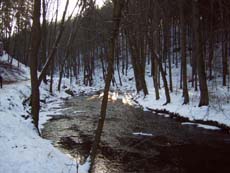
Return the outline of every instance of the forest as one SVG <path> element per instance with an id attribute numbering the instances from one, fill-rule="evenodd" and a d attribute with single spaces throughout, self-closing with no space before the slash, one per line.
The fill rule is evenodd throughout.
<path id="1" fill-rule="evenodd" d="M 97 6 L 97 0 L 66 0 L 63 7 L 61 0 L 19 0 L 15 1 L 7 0 L 0 0 L 0 39 L 4 44 L 4 50 L 9 54 L 8 59 L 12 64 L 13 58 L 30 68 L 31 94 L 24 102 L 30 102 L 32 119 L 39 133 L 39 114 L 41 105 L 39 89 L 42 83 L 49 88 L 50 95 L 63 89 L 63 79 L 67 79 L 73 83 L 81 79 L 84 86 L 94 86 L 98 81 L 96 77 L 100 74 L 104 85 L 104 95 L 101 103 L 100 114 L 95 135 L 91 160 L 93 164 L 105 122 L 110 90 L 111 86 L 121 86 L 126 85 L 122 79 L 124 75 L 130 80 L 135 81 L 135 92 L 144 96 L 148 96 L 151 89 L 147 84 L 146 78 L 151 76 L 154 95 L 153 101 L 164 97 L 164 106 L 178 101 L 171 94 L 180 91 L 178 96 L 183 98 L 181 105 L 190 105 L 193 92 L 199 93 L 199 99 L 195 104 L 199 107 L 208 107 L 214 98 L 215 88 L 224 88 L 229 94 L 230 88 L 230 4 L 230 0 L 109 0 L 105 0 L 102 6 Z M 133 77 L 129 75 L 129 71 L 133 71 Z M 227 97 L 226 104 L 230 102 Z M 164 95 L 159 93 L 163 90 Z M 53 82 L 57 78 L 57 83 Z"/>
<path id="2" fill-rule="evenodd" d="M 162 78 L 166 96 L 166 104 L 170 102 L 170 92 L 173 92 L 172 68 L 181 68 L 179 88 L 183 90 L 184 104 L 189 104 L 188 85 L 190 85 L 196 90 L 200 91 L 200 99 L 199 106 L 208 105 L 209 102 L 207 84 L 208 81 L 213 81 L 222 76 L 222 82 L 216 85 L 229 86 L 229 70 L 228 66 L 229 58 L 229 31 L 228 27 L 229 7 L 229 2 L 223 0 L 219 1 L 213 0 L 207 1 L 201 0 L 197 2 L 182 0 L 172 1 L 137 1 L 122 1 L 122 13 L 114 45 L 114 60 L 113 64 L 114 68 L 118 68 L 119 73 L 126 74 L 130 63 L 134 70 L 137 92 L 142 91 L 147 95 L 148 89 L 145 83 L 145 67 L 146 63 L 151 64 L 152 68 L 152 73 L 157 100 L 159 96 L 158 91 L 160 86 L 160 78 Z M 43 0 L 42 5 L 41 27 L 39 31 L 41 42 L 39 48 L 36 62 L 38 70 L 44 69 L 43 81 L 46 82 L 46 76 L 48 75 L 52 78 L 53 74 L 59 75 L 60 83 L 62 76 L 73 77 L 77 78 L 81 70 L 84 71 L 84 85 L 93 85 L 93 76 L 95 68 L 100 66 L 105 80 L 107 70 L 111 36 L 114 31 L 112 11 L 113 11 L 113 3 L 107 0 L 102 8 L 98 8 L 93 1 L 86 2 L 77 1 L 75 5 L 81 7 L 73 10 L 78 11 L 76 16 L 71 15 L 67 18 L 64 13 L 62 21 L 57 21 L 58 9 L 58 3 Z M 7 52 L 14 57 L 25 64 L 29 65 L 30 46 L 32 37 L 32 25 L 31 21 L 33 14 L 33 5 L 31 1 L 22 0 L 15 3 L 11 1 L 5 1 L 1 2 L 1 8 L 6 10 L 1 10 L 1 37 L 4 41 Z M 52 13 L 47 11 L 56 4 L 56 10 Z M 48 68 L 44 68 L 48 58 L 53 59 L 48 64 Z M 52 82 L 50 82 L 50 90 L 52 93 Z"/>

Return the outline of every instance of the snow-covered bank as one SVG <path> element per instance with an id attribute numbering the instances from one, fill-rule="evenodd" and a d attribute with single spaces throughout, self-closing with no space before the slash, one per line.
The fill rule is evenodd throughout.
<path id="1" fill-rule="evenodd" d="M 4 83 L 9 82 L 13 82 L 17 81 L 28 80 L 30 72 L 29 73 L 28 67 L 27 67 L 23 64 L 14 59 L 13 59 L 7 54 L 2 55 L 4 56 L 0 56 L 0 73 L 3 78 L 3 81 Z"/>
<path id="2" fill-rule="evenodd" d="M 2 89 L 0 89 L 0 151 L 1 155 L 0 160 L 0 173 L 66 173 L 76 173 L 76 161 L 60 151 L 52 145 L 51 141 L 45 140 L 39 136 L 34 128 L 31 117 L 29 115 L 29 107 L 22 104 L 23 100 L 27 98 L 30 94 L 30 81 L 25 79 L 29 79 L 29 69 L 21 64 L 19 70 L 15 65 L 19 63 L 15 60 L 13 62 L 13 68 L 22 72 L 21 73 L 9 72 L 9 69 L 1 68 L 3 79 L 11 81 L 11 84 L 4 84 Z M 46 101 L 48 104 L 43 103 L 40 115 L 40 128 L 42 128 L 42 124 L 46 122 L 49 118 L 48 115 L 54 115 L 59 113 L 54 111 L 53 107 L 59 107 L 63 100 L 69 97 L 64 91 L 60 92 L 55 92 L 51 97 L 48 91 L 48 86 L 43 85 L 40 87 L 41 99 Z M 88 172 L 88 165 L 79 167 L 79 172 L 84 173 Z M 6 55 L 0 58 L 2 62 L 7 62 Z"/>
<path id="3" fill-rule="evenodd" d="M 76 172 L 75 166 L 75 162 L 59 151 L 58 149 L 54 148 L 50 141 L 45 140 L 39 137 L 31 122 L 31 118 L 25 118 L 28 114 L 24 108 L 22 104 L 23 99 L 27 97 L 30 92 L 30 85 L 29 81 L 25 82 L 20 82 L 5 86 L 4 88 L 0 90 L 0 103 L 1 107 L 0 114 L 0 144 L 1 146 L 0 151 L 1 155 L 0 162 L 0 172 L 9 173 L 13 173 L 17 172 L 20 173 L 32 172 L 34 173 L 39 172 L 49 173 Z"/>
<path id="4" fill-rule="evenodd" d="M 179 81 L 179 69 L 174 69 L 174 76 L 173 80 L 174 88 L 174 92 L 170 93 L 171 99 L 171 103 L 164 105 L 165 99 L 164 88 L 160 88 L 160 99 L 158 100 L 155 99 L 155 93 L 152 78 L 146 74 L 146 80 L 148 87 L 149 91 L 149 95 L 145 96 L 145 97 L 141 94 L 137 94 L 132 98 L 136 101 L 146 110 L 149 110 L 146 108 L 161 110 L 166 110 L 170 112 L 179 114 L 179 116 L 186 117 L 191 121 L 196 120 L 209 121 L 213 121 L 226 126 L 230 127 L 230 105 L 229 101 L 230 97 L 230 93 L 227 87 L 221 87 L 220 88 L 221 84 L 217 86 L 212 84 L 217 81 L 212 81 L 208 83 L 210 104 L 207 106 L 198 107 L 199 100 L 199 96 L 200 92 L 198 91 L 194 91 L 194 88 L 189 87 L 189 93 L 190 101 L 188 105 L 183 105 L 182 89 L 178 89 Z"/>
<path id="5" fill-rule="evenodd" d="M 138 95 L 137 94 L 134 98 L 139 104 L 143 106 L 145 110 L 151 109 L 156 110 L 166 110 L 169 112 L 176 113 L 183 117 L 187 118 L 191 121 L 197 120 L 208 121 L 213 121 L 230 127 L 230 105 L 227 103 L 219 105 L 221 103 L 212 103 L 208 106 L 198 107 L 197 104 L 199 102 L 198 93 L 194 93 L 190 94 L 190 98 L 192 101 L 187 105 L 182 105 L 184 99 L 180 96 L 182 95 L 177 95 L 173 93 L 171 93 L 172 100 L 173 100 L 170 104 L 164 105 L 165 101 L 165 99 L 163 95 L 163 93 L 161 99 L 157 101 L 155 99 L 155 92 L 150 90 L 150 94 L 145 97 Z"/>
<path id="6" fill-rule="evenodd" d="M 141 93 L 135 93 L 135 81 L 132 67 L 129 68 L 128 75 L 126 76 L 121 75 L 122 82 L 123 86 L 118 85 L 118 86 L 111 87 L 113 91 L 120 91 L 128 96 L 129 103 L 133 99 L 146 110 L 152 109 L 161 110 L 166 110 L 169 112 L 178 114 L 178 115 L 189 119 L 190 121 L 197 120 L 203 121 L 205 124 L 205 121 L 211 121 L 219 123 L 221 125 L 228 126 L 230 129 L 230 95 L 229 88 L 221 86 L 221 79 L 216 79 L 208 82 L 209 96 L 210 105 L 208 106 L 198 107 L 200 91 L 194 91 L 194 88 L 191 87 L 191 83 L 188 83 L 189 96 L 190 100 L 189 104 L 183 105 L 182 89 L 179 89 L 180 75 L 180 69 L 175 67 L 172 69 L 173 83 L 173 92 L 170 91 L 171 103 L 164 105 L 165 101 L 165 93 L 162 85 L 160 91 L 160 99 L 158 100 L 155 99 L 155 92 L 153 84 L 153 80 L 151 74 L 151 66 L 146 64 L 146 81 L 149 93 L 149 95 L 145 96 Z M 119 79 L 118 76 L 117 71 L 115 71 L 115 78 L 118 84 Z M 190 65 L 188 68 L 191 71 Z M 163 83 L 161 80 L 161 86 Z"/>
<path id="7" fill-rule="evenodd" d="M 180 75 L 180 69 L 175 67 L 172 69 L 173 77 L 173 92 L 170 93 L 171 103 L 164 105 L 165 101 L 165 93 L 162 85 L 160 91 L 160 99 L 158 100 L 155 99 L 155 92 L 153 84 L 153 80 L 151 74 L 151 66 L 146 64 L 146 81 L 149 93 L 149 95 L 145 96 L 141 93 L 136 93 L 135 88 L 135 81 L 132 67 L 130 65 L 127 76 L 121 74 L 122 85 L 119 84 L 119 79 L 117 69 L 114 74 L 115 77 L 116 85 L 111 85 L 112 96 L 116 93 L 122 93 L 123 95 L 117 96 L 126 104 L 132 104 L 132 100 L 134 100 L 146 110 L 150 109 L 165 110 L 169 112 L 175 113 L 182 117 L 188 118 L 190 121 L 199 120 L 204 122 L 207 121 L 211 121 L 230 128 L 230 95 L 229 88 L 221 85 L 222 79 L 219 78 L 211 81 L 208 81 L 209 99 L 210 104 L 207 106 L 198 107 L 200 95 L 200 91 L 196 91 L 191 87 L 191 83 L 188 83 L 189 97 L 190 101 L 188 105 L 183 105 L 182 89 L 179 89 Z M 100 72 L 96 72 L 97 75 L 94 76 L 94 84 L 92 88 L 96 91 L 104 88 L 103 80 L 102 75 L 100 76 Z M 84 88 L 83 84 L 79 81 L 83 81 L 82 75 L 79 79 L 78 84 L 81 87 L 77 87 L 78 92 Z M 190 72 L 192 67 L 188 66 Z M 163 83 L 161 80 L 161 86 Z"/>

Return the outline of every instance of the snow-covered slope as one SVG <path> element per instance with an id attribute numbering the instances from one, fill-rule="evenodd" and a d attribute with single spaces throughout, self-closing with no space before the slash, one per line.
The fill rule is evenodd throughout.
<path id="1" fill-rule="evenodd" d="M 29 78 L 29 71 L 27 67 L 16 60 L 11 58 L 8 54 L 4 54 L 3 56 L 0 56 L 0 73 L 3 78 L 4 83 L 14 82 L 17 81 L 28 80 Z"/>
<path id="2" fill-rule="evenodd" d="M 143 106 L 145 110 L 149 110 L 146 108 L 157 109 L 164 109 L 170 112 L 174 113 L 178 113 L 180 116 L 185 117 L 192 121 L 194 120 L 211 121 L 217 122 L 230 127 L 230 92 L 228 87 L 223 87 L 221 81 L 221 77 L 216 79 L 208 82 L 209 98 L 210 102 L 209 106 L 198 107 L 200 95 L 200 91 L 196 91 L 191 87 L 191 83 L 188 83 L 188 86 L 190 101 L 188 105 L 183 105 L 182 89 L 179 89 L 180 84 L 180 69 L 173 66 L 172 70 L 173 90 L 170 94 L 171 98 L 171 103 L 164 105 L 166 100 L 163 86 L 163 82 L 161 80 L 160 99 L 158 100 L 155 99 L 155 92 L 153 84 L 153 80 L 151 76 L 151 66 L 146 64 L 146 81 L 149 91 L 149 95 L 145 96 L 141 93 L 136 93 L 135 86 L 135 80 L 132 67 L 130 65 L 127 76 L 121 74 L 122 86 L 120 85 L 117 69 L 114 74 L 116 82 L 116 85 L 112 86 L 111 84 L 111 90 L 114 92 L 123 93 L 124 95 L 120 97 L 121 99 L 128 95 L 129 100 L 131 98 L 138 102 L 139 104 Z M 94 90 L 104 89 L 103 88 L 104 85 L 102 76 L 99 70 L 94 77 L 94 81 L 95 81 L 93 86 Z M 77 89 L 82 89 L 83 84 L 82 83 L 83 76 L 79 77 L 78 85 L 81 86 Z M 192 70 L 190 65 L 188 65 L 188 79 Z"/>
<path id="3" fill-rule="evenodd" d="M 13 75 L 13 72 L 9 72 L 4 68 L 3 78 L 9 77 L 9 81 L 18 81 L 13 83 L 5 85 L 0 90 L 0 151 L 1 155 L 0 160 L 0 173 L 71 173 L 76 173 L 76 162 L 53 146 L 50 141 L 44 139 L 39 136 L 33 126 L 32 121 L 28 113 L 28 107 L 23 107 L 22 101 L 30 95 L 30 81 L 19 81 L 21 80 L 28 79 L 29 69 L 23 66 L 22 67 L 23 78 L 18 74 Z M 47 101 L 52 102 L 52 100 L 59 100 L 48 105 L 43 105 L 40 117 L 40 127 L 42 127 L 42 123 L 46 122 L 48 114 L 55 114 L 51 110 L 53 106 L 58 106 L 62 98 L 69 97 L 64 92 L 58 93 L 53 96 L 49 96 L 48 86 L 42 85 L 40 89 L 42 100 L 46 97 Z M 80 167 L 81 173 L 87 172 L 88 167 Z M 13 62 L 18 63 L 15 59 Z"/>
<path id="4" fill-rule="evenodd" d="M 194 91 L 194 88 L 191 87 L 191 83 L 188 84 L 190 101 L 188 105 L 183 105 L 182 89 L 179 90 L 180 70 L 175 68 L 173 70 L 173 78 L 174 92 L 170 93 L 171 99 L 171 103 L 164 106 L 165 100 L 164 88 L 162 87 L 160 90 L 160 99 L 155 101 L 155 93 L 153 85 L 153 81 L 151 77 L 147 76 L 146 77 L 147 84 L 149 89 L 149 94 L 144 98 L 141 94 L 137 94 L 135 98 L 139 103 L 141 105 L 145 108 L 160 109 L 165 109 L 173 113 L 177 113 L 181 116 L 189 118 L 190 120 L 194 120 L 215 121 L 221 124 L 226 125 L 230 127 L 230 93 L 227 87 L 221 86 L 221 81 L 209 81 L 208 85 L 210 102 L 209 106 L 198 107 L 200 92 L 198 91 Z M 218 82 L 218 85 L 213 83 Z"/>

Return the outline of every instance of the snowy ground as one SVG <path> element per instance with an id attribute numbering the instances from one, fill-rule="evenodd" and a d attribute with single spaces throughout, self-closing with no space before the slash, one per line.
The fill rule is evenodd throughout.
<path id="1" fill-rule="evenodd" d="M 170 93 L 171 99 L 171 103 L 164 106 L 165 101 L 164 88 L 160 89 L 160 100 L 155 100 L 155 93 L 153 85 L 152 78 L 147 76 L 146 79 L 149 90 L 149 94 L 145 97 L 138 93 L 135 97 L 136 101 L 145 108 L 158 109 L 165 109 L 173 113 L 177 113 L 181 116 L 189 118 L 190 121 L 194 120 L 215 121 L 221 124 L 225 125 L 230 126 L 230 93 L 228 87 L 221 87 L 221 81 L 212 81 L 208 83 L 209 93 L 210 105 L 208 106 L 198 107 L 199 101 L 199 95 L 200 95 L 199 91 L 194 91 L 194 88 L 191 88 L 191 84 L 189 82 L 189 91 L 190 103 L 187 105 L 183 105 L 182 90 L 178 89 L 179 87 L 179 79 L 180 69 L 173 69 L 174 76 L 173 80 L 174 88 L 173 93 Z"/>
<path id="2" fill-rule="evenodd" d="M 39 137 L 33 125 L 30 117 L 28 117 L 28 108 L 22 105 L 22 101 L 30 95 L 30 82 L 28 79 L 27 81 L 15 82 L 7 85 L 3 85 L 3 87 L 0 91 L 0 151 L 1 155 L 0 160 L 0 173 L 71 173 L 76 173 L 76 162 L 66 155 L 62 153 L 56 148 L 54 148 L 50 141 L 43 139 Z M 51 103 L 49 104 L 43 104 L 40 116 L 40 127 L 42 127 L 42 123 L 46 122 L 49 114 L 58 114 L 58 112 L 54 112 L 52 108 L 54 107 L 58 107 L 61 102 L 69 96 L 63 92 L 54 94 L 54 96 L 49 96 L 47 86 L 42 85 L 40 90 L 42 99 L 46 98 L 46 101 Z M 20 69 L 25 72 L 23 79 L 27 78 L 29 73 L 28 68 L 21 66 Z M 87 164 L 78 170 L 82 173 L 87 172 L 88 166 Z M 14 81 L 18 81 L 22 79 L 15 74 L 13 78 Z M 6 70 L 2 75 L 4 79 L 9 73 Z M 3 57 L 4 60 L 7 57 Z"/>
<path id="3" fill-rule="evenodd" d="M 31 118 L 28 115 L 28 107 L 22 106 L 22 101 L 29 96 L 30 92 L 29 70 L 23 65 L 14 60 L 12 65 L 19 66 L 23 74 L 24 75 L 18 74 L 14 75 L 5 69 L 0 69 L 4 79 L 8 75 L 8 79 L 12 79 L 17 82 L 3 86 L 3 89 L 0 89 L 0 147 L 1 158 L 0 159 L 0 173 L 27 173 L 34 173 L 38 172 L 47 173 L 76 173 L 76 163 L 75 161 L 52 146 L 51 141 L 46 140 L 39 137 L 31 122 Z M 122 76 L 123 85 L 120 87 L 116 71 L 115 74 L 117 85 L 111 87 L 112 92 L 110 97 L 114 99 L 118 98 L 122 99 L 124 104 L 132 104 L 132 99 L 134 99 L 146 109 L 147 107 L 155 109 L 166 109 L 172 112 L 178 113 L 182 116 L 187 117 L 191 120 L 197 119 L 206 120 L 212 120 L 230 126 L 230 106 L 229 102 L 230 95 L 227 88 L 219 87 L 214 87 L 213 83 L 209 83 L 210 95 L 210 106 L 198 108 L 199 92 L 194 92 L 191 88 L 189 89 L 190 101 L 190 105 L 182 105 L 183 101 L 181 90 L 175 89 L 171 96 L 172 103 L 165 106 L 163 104 L 165 100 L 163 87 L 160 91 L 161 99 L 156 101 L 151 77 L 148 68 L 146 75 L 146 79 L 149 90 L 149 95 L 145 97 L 141 94 L 137 94 L 135 91 L 135 82 L 133 78 L 133 72 L 131 68 L 128 73 L 128 77 Z M 46 104 L 42 102 L 42 106 L 40 116 L 40 128 L 49 119 L 48 115 L 58 115 L 59 113 L 56 108 L 68 97 L 71 97 L 65 93 L 63 89 L 60 93 L 55 90 L 55 93 L 51 96 L 49 95 L 48 86 L 42 85 L 40 88 L 41 98 L 46 100 Z M 78 81 L 72 82 L 67 79 L 63 79 L 63 85 L 73 90 L 76 94 L 89 93 L 95 91 L 102 90 L 104 86 L 102 76 L 96 75 L 94 79 L 94 85 L 91 87 L 86 87 L 82 85 L 81 76 Z M 88 165 L 80 167 L 79 173 L 87 172 Z M 174 84 L 174 88 L 179 85 L 179 77 L 173 78 Z M 179 70 L 174 70 L 173 72 L 175 76 L 179 76 Z M 0 60 L 8 61 L 8 57 L 4 56 Z M 139 133 L 135 135 L 147 135 Z M 101 74 L 99 71 L 95 74 Z M 58 82 L 56 78 L 54 82 Z M 123 95 L 118 94 L 123 93 Z M 197 126 L 202 127 L 202 125 Z"/>
<path id="4" fill-rule="evenodd" d="M 164 105 L 165 101 L 166 101 L 165 96 L 164 90 L 163 86 L 160 90 L 160 99 L 158 100 L 155 99 L 155 92 L 153 84 L 153 80 L 150 72 L 151 70 L 149 64 L 146 67 L 146 82 L 148 87 L 149 95 L 144 97 L 143 93 L 139 93 L 139 94 L 135 92 L 135 81 L 133 77 L 133 69 L 128 70 L 128 77 L 122 75 L 122 80 L 123 86 L 112 87 L 113 90 L 121 91 L 128 94 L 133 99 L 138 102 L 142 107 L 143 105 L 144 110 L 149 110 L 146 108 L 157 109 L 165 109 L 170 112 L 177 113 L 181 116 L 189 118 L 190 121 L 196 120 L 211 121 L 215 121 L 219 123 L 219 124 L 223 124 L 230 127 L 230 92 L 228 87 L 223 87 L 221 79 L 209 81 L 208 84 L 210 105 L 208 106 L 198 107 L 199 102 L 199 98 L 200 92 L 198 91 L 194 91 L 194 88 L 191 87 L 191 83 L 188 83 L 188 86 L 190 101 L 188 105 L 183 105 L 182 91 L 179 87 L 180 75 L 180 69 L 173 68 L 172 72 L 173 80 L 173 91 L 170 95 L 171 99 L 171 103 Z M 191 68 L 188 64 L 188 77 L 191 73 Z M 116 71 L 115 76 L 117 83 L 119 83 L 118 76 Z M 161 86 L 163 83 L 161 80 Z M 133 78 L 133 80 L 129 79 Z"/>

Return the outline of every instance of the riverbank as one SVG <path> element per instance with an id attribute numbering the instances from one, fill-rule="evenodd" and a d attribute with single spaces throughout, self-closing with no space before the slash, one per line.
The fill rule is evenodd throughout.
<path id="1" fill-rule="evenodd" d="M 22 106 L 22 100 L 29 96 L 30 90 L 30 80 L 25 82 L 20 82 L 11 84 L 3 87 L 3 89 L 0 89 L 0 106 L 1 104 L 0 113 L 0 144 L 1 146 L 0 151 L 1 155 L 0 162 L 0 172 L 9 173 L 16 173 L 14 172 L 23 173 L 29 172 L 38 173 L 42 172 L 45 173 L 71 173 L 75 173 L 74 166 L 75 168 L 75 162 L 70 158 L 66 155 L 62 153 L 52 145 L 51 141 L 46 140 L 41 138 L 37 133 L 32 123 L 32 120 L 28 113 L 30 108 Z M 40 120 L 44 122 L 46 118 L 41 112 Z M 40 89 L 43 95 L 48 95 L 44 89 Z M 58 96 L 57 97 L 53 97 L 53 99 L 62 98 Z M 44 108 L 43 111 L 47 111 Z"/>
<path id="2" fill-rule="evenodd" d="M 30 116 L 30 106 L 22 104 L 25 99 L 29 97 L 31 90 L 29 76 L 29 68 L 13 59 L 12 67 L 6 66 L 1 66 L 1 75 L 4 81 L 11 81 L 6 84 L 6 82 L 3 83 L 3 88 L 0 89 L 0 151 L 1 155 L 0 160 L 0 172 L 3 173 L 55 173 L 76 173 L 76 161 L 70 157 L 63 153 L 53 146 L 51 141 L 41 138 L 35 129 Z M 39 125 L 42 129 L 42 124 L 49 119 L 48 114 L 59 114 L 53 111 L 53 107 L 59 107 L 59 104 L 63 103 L 69 96 L 63 91 L 59 92 L 55 91 L 53 95 L 50 95 L 49 90 L 49 86 L 42 84 L 40 88 L 41 98 L 41 109 Z M 0 60 L 5 64 L 8 64 L 8 56 L 4 55 Z"/>

